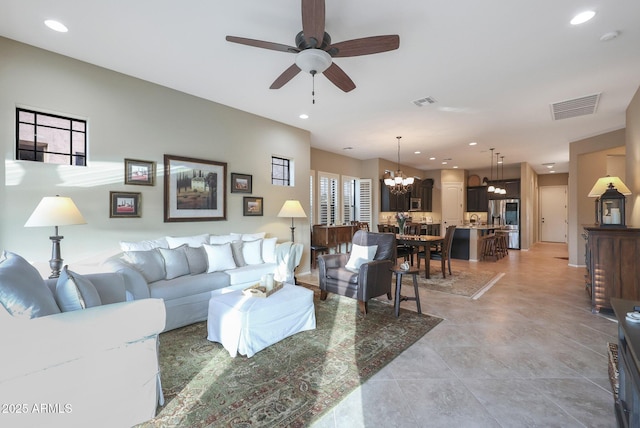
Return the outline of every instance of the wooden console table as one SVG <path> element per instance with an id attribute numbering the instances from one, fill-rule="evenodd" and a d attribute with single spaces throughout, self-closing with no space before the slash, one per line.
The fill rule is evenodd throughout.
<path id="1" fill-rule="evenodd" d="M 626 321 L 626 313 L 633 311 L 635 306 L 640 305 L 640 301 L 635 301 L 612 298 L 611 303 L 618 321 L 618 356 L 619 390 L 617 396 L 614 391 L 614 403 L 618 427 L 640 427 L 640 324 Z"/>
<path id="2" fill-rule="evenodd" d="M 336 252 L 340 252 L 342 244 L 345 244 L 347 253 L 353 237 L 358 228 L 354 225 L 331 226 L 325 225 L 313 225 L 313 245 L 323 245 L 328 247 L 329 249 L 334 248 Z"/>
<path id="3" fill-rule="evenodd" d="M 610 301 L 611 297 L 633 300 L 640 300 L 640 240 L 640 229 L 636 228 L 592 227 L 584 227 L 587 235 L 587 255 L 586 259 L 587 267 L 586 283 L 591 295 L 592 305 L 592 312 L 596 313 L 603 309 L 612 309 Z"/>

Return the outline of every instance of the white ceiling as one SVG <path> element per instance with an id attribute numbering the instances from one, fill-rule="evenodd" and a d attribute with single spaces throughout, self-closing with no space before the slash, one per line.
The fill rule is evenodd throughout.
<path id="1" fill-rule="evenodd" d="M 335 42 L 376 35 L 400 34 L 400 49 L 386 53 L 334 60 L 356 83 L 356 89 L 344 94 L 321 75 L 315 78 L 316 104 L 311 104 L 312 77 L 302 72 L 280 90 L 269 90 L 270 84 L 294 61 L 295 55 L 225 42 L 226 34 L 295 46 L 294 37 L 301 29 L 300 1 L 288 0 L 92 0 L 0 0 L 0 35 L 311 131 L 311 146 L 361 159 L 378 158 L 397 160 L 397 136 L 402 136 L 401 163 L 425 170 L 440 169 L 442 158 L 451 158 L 447 167 L 478 169 L 489 167 L 491 146 L 504 155 L 506 165 L 528 161 L 539 174 L 549 172 L 542 164 L 554 162 L 556 172 L 568 172 L 569 142 L 625 127 L 625 110 L 640 84 L 640 0 L 544 0 L 532 1 L 494 0 L 405 0 L 398 2 L 376 0 L 326 1 L 326 30 Z M 553 122 L 549 104 L 602 92 L 596 114 Z M 593 20 L 579 26 L 569 25 L 570 18 L 587 8 L 598 12 Z M 58 19 L 69 28 L 69 33 L 54 33 L 43 25 L 44 19 Z M 418 108 L 412 101 L 429 96 L 438 103 Z M 604 42 L 599 38 L 612 30 L 621 33 L 617 38 Z M 297 118 L 302 112 L 311 115 L 307 121 Z"/>

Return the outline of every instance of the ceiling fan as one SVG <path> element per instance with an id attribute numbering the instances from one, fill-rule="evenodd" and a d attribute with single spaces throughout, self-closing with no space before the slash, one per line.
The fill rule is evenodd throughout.
<path id="1" fill-rule="evenodd" d="M 318 73 L 323 73 L 332 83 L 345 92 L 353 90 L 356 86 L 349 76 L 337 65 L 333 62 L 332 58 L 360 56 L 384 52 L 399 49 L 399 35 L 374 36 L 350 40 L 332 44 L 330 35 L 325 30 L 325 0 L 301 0 L 302 18 L 302 30 L 295 37 L 296 47 L 292 46 L 270 42 L 233 36 L 226 36 L 227 41 L 260 48 L 297 54 L 294 64 L 285 70 L 271 85 L 269 89 L 279 89 L 287 83 L 301 71 L 309 72 L 313 77 Z"/>

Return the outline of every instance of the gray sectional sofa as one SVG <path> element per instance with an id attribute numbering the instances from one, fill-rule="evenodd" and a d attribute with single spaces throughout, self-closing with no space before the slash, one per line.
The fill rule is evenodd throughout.
<path id="1" fill-rule="evenodd" d="M 134 242 L 120 242 L 123 252 L 107 259 L 103 264 L 108 270 L 121 273 L 125 279 L 127 300 L 137 300 L 149 298 L 161 298 L 166 306 L 166 331 L 207 319 L 208 303 L 212 293 L 223 293 L 248 287 L 260 281 L 263 275 L 273 273 L 275 281 L 294 282 L 294 271 L 301 259 L 303 248 L 302 244 L 289 242 L 277 243 L 276 238 L 266 238 L 264 233 L 257 234 L 201 235 L 178 237 L 166 237 L 148 241 Z"/>

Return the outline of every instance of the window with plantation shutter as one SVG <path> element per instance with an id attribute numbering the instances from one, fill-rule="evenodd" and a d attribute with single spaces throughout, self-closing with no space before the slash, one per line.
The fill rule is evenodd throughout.
<path id="1" fill-rule="evenodd" d="M 319 203 L 318 210 L 318 220 L 320 224 L 335 224 L 336 220 L 339 216 L 338 194 L 339 188 L 339 175 L 323 172 L 318 172 L 318 199 Z"/>
<path id="2" fill-rule="evenodd" d="M 356 193 L 355 191 L 358 180 L 356 177 L 342 176 L 342 224 L 350 224 L 352 220 L 356 220 L 356 201 L 355 197 Z"/>
<path id="3" fill-rule="evenodd" d="M 356 203 L 356 220 L 363 222 L 367 222 L 371 227 L 372 217 L 372 179 L 359 179 L 357 182 L 355 199 Z"/>

